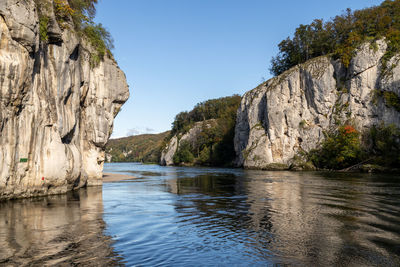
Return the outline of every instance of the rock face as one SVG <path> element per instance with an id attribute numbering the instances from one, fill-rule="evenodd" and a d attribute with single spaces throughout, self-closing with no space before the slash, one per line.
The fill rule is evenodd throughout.
<path id="1" fill-rule="evenodd" d="M 184 134 L 178 134 L 173 136 L 167 144 L 165 148 L 161 151 L 160 165 L 169 166 L 174 164 L 173 158 L 181 143 L 185 141 L 190 143 L 193 147 L 202 131 L 203 127 L 209 128 L 216 124 L 216 119 L 207 120 L 200 122 L 196 122 L 189 130 L 189 131 Z"/>
<path id="2" fill-rule="evenodd" d="M 274 168 L 278 165 L 288 165 L 296 154 L 300 151 L 308 151 L 316 147 L 324 138 L 323 132 L 330 129 L 339 123 L 351 122 L 360 131 L 368 130 L 372 125 L 387 124 L 394 124 L 400 128 L 400 113 L 396 108 L 388 104 L 384 98 L 377 96 L 377 92 L 392 92 L 400 96 L 400 65 L 392 64 L 398 61 L 398 57 L 392 58 L 387 66 L 395 66 L 389 74 L 383 75 L 381 60 L 387 47 L 385 41 L 378 41 L 375 48 L 367 44 L 361 47 L 346 69 L 338 60 L 334 60 L 328 57 L 319 57 L 297 66 L 270 80 L 245 94 L 238 111 L 235 132 L 235 148 L 237 156 L 236 165 L 250 168 L 260 168 L 265 169 Z"/>
<path id="3" fill-rule="evenodd" d="M 173 161 L 173 157 L 175 154 L 178 148 L 178 138 L 177 136 L 173 136 L 168 143 L 166 147 L 162 150 L 161 155 L 160 161 L 160 165 L 165 166 L 169 166 L 174 164 Z"/>
<path id="4" fill-rule="evenodd" d="M 77 34 L 67 28 L 62 30 L 55 24 L 54 15 L 50 16 L 49 35 L 49 45 L 39 41 L 39 23 L 37 7 L 34 1 L 2 0 L 0 4 L 0 167 L 0 199 L 61 193 L 78 187 L 101 184 L 104 155 L 104 147 L 110 135 L 113 125 L 113 120 L 122 105 L 128 98 L 129 92 L 125 76 L 111 56 L 107 55 L 98 66 L 92 67 L 89 62 L 90 54 L 93 49 L 78 38 Z"/>

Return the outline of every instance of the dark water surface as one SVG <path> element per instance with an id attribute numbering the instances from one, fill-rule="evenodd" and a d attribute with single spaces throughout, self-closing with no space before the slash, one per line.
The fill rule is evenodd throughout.
<path id="1" fill-rule="evenodd" d="M 91 188 L 68 195 L 0 203 L 0 265 L 55 265 L 59 264 L 78 265 L 112 265 L 125 264 L 129 266 L 264 266 L 272 265 L 307 266 L 400 266 L 400 175 L 382 175 L 246 171 L 238 169 L 196 168 L 179 168 L 127 163 L 105 165 L 105 172 L 117 172 L 138 177 L 134 180 L 104 184 L 103 187 Z"/>

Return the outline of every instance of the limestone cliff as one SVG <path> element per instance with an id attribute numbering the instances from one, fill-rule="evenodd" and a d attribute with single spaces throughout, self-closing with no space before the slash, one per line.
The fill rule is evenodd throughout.
<path id="1" fill-rule="evenodd" d="M 195 147 L 200 135 L 204 128 L 210 128 L 216 124 L 216 119 L 211 119 L 201 122 L 196 122 L 186 133 L 182 134 L 177 134 L 173 136 L 162 150 L 161 155 L 160 161 L 160 165 L 167 166 L 174 165 L 173 157 L 179 148 L 182 142 L 187 142 L 193 147 Z"/>
<path id="2" fill-rule="evenodd" d="M 97 185 L 102 183 L 102 173 L 104 158 L 104 147 L 110 135 L 113 125 L 113 120 L 122 105 L 128 98 L 129 92 L 124 73 L 120 70 L 112 56 L 108 55 L 96 66 L 91 66 L 89 59 L 93 48 L 82 40 L 69 26 L 62 29 L 58 26 L 51 9 L 47 10 L 49 19 L 48 42 L 40 42 L 38 9 L 34 1 L 2 0 L 0 4 L 0 167 L 0 199 L 60 193 L 87 185 Z"/>
<path id="3" fill-rule="evenodd" d="M 236 165 L 245 167 L 267 169 L 281 165 L 287 166 L 299 151 L 309 151 L 317 146 L 324 138 L 323 132 L 340 123 L 351 121 L 359 131 L 364 131 L 373 125 L 386 124 L 394 124 L 400 128 L 400 113 L 398 107 L 394 106 L 382 96 L 382 92 L 390 93 L 398 98 L 400 94 L 400 67 L 397 63 L 400 57 L 396 56 L 389 61 L 386 74 L 382 65 L 382 59 L 387 47 L 386 43 L 381 40 L 374 45 L 366 44 L 359 48 L 347 69 L 340 62 L 329 57 L 319 57 L 297 66 L 247 92 L 243 97 L 237 116 L 237 121 L 235 131 L 235 148 L 237 156 Z"/>

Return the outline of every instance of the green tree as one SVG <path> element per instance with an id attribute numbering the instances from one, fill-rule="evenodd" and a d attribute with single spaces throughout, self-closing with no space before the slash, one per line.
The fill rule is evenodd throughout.
<path id="1" fill-rule="evenodd" d="M 376 163 L 380 164 L 380 165 L 399 168 L 400 166 L 400 130 L 393 124 L 387 126 L 381 125 L 372 127 L 368 137 L 369 143 L 370 141 L 368 155 L 376 157 Z"/>
<path id="2" fill-rule="evenodd" d="M 340 126 L 337 130 L 332 131 L 326 134 L 325 139 L 322 143 L 320 148 L 310 151 L 310 157 L 311 161 L 319 168 L 330 169 L 342 169 L 353 165 L 359 162 L 361 157 L 361 150 L 360 133 L 351 126 L 349 125 Z"/>
<path id="3" fill-rule="evenodd" d="M 210 158 L 210 148 L 207 146 L 206 145 L 200 153 L 199 158 L 198 158 L 201 164 L 206 164 L 210 163 L 211 159 Z"/>
<path id="4" fill-rule="evenodd" d="M 341 15 L 337 16 L 330 21 L 326 22 L 317 19 L 308 25 L 301 25 L 296 29 L 292 38 L 289 37 L 278 44 L 279 51 L 278 55 L 272 58 L 271 63 L 270 72 L 275 75 L 279 75 L 290 68 L 309 59 L 323 55 L 331 55 L 340 59 L 345 66 L 349 65 L 350 61 L 359 45 L 367 41 L 373 42 L 379 39 L 385 38 L 388 44 L 388 48 L 383 59 L 383 65 L 385 69 L 387 61 L 396 53 L 400 51 L 400 0 L 386 0 L 379 6 L 358 10 L 353 12 L 349 9 Z"/>
<path id="5" fill-rule="evenodd" d="M 178 149 L 173 158 L 174 164 L 187 163 L 193 163 L 194 161 L 194 157 L 192 153 L 191 152 L 191 148 L 189 143 L 185 141 L 181 142 Z"/>

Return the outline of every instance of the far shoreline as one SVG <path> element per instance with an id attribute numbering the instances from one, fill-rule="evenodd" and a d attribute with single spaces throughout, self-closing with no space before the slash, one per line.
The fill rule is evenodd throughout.
<path id="1" fill-rule="evenodd" d="M 107 183 L 120 181 L 127 180 L 135 179 L 138 178 L 130 175 L 128 175 L 116 173 L 103 173 L 103 183 Z"/>

